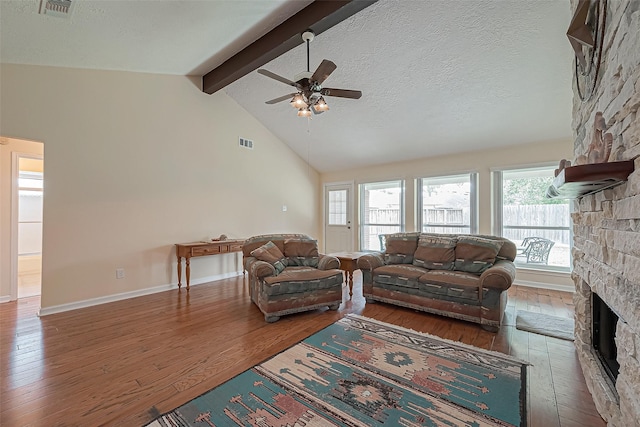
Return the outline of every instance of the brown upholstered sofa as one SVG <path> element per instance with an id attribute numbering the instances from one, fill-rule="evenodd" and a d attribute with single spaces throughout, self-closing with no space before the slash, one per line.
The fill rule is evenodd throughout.
<path id="1" fill-rule="evenodd" d="M 339 261 L 336 257 L 319 254 L 316 240 L 304 234 L 269 234 L 251 237 L 244 242 L 243 247 L 244 266 L 248 274 L 250 296 L 252 300 L 262 311 L 267 322 L 275 322 L 283 315 L 326 307 L 337 309 L 342 301 L 343 272 L 339 268 Z"/>
<path id="2" fill-rule="evenodd" d="M 363 294 L 368 302 L 379 301 L 478 323 L 485 329 L 496 332 L 500 327 L 507 300 L 507 291 L 515 279 L 516 270 L 513 261 L 516 255 L 516 245 L 505 238 L 495 236 L 418 233 L 396 233 L 385 236 L 386 248 L 384 252 L 375 252 L 360 257 L 357 264 L 363 275 Z"/>

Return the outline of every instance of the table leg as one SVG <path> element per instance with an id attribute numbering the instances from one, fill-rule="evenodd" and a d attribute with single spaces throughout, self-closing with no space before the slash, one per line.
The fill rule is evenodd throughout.
<path id="1" fill-rule="evenodd" d="M 181 258 L 179 255 L 177 258 L 177 266 L 178 284 L 179 289 L 180 291 L 181 285 L 182 267 Z"/>
<path id="2" fill-rule="evenodd" d="M 348 274 L 349 280 L 348 278 L 349 292 L 350 298 L 351 298 L 353 294 L 352 290 L 353 286 L 353 270 L 349 270 Z"/>
<path id="3" fill-rule="evenodd" d="M 188 292 L 190 288 L 190 258 L 188 257 L 185 258 L 186 268 L 186 288 Z"/>

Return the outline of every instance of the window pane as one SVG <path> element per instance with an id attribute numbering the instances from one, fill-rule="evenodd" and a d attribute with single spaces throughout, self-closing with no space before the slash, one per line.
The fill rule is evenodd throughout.
<path id="1" fill-rule="evenodd" d="M 23 188 L 42 189 L 43 187 L 43 174 L 39 172 L 34 172 L 20 171 L 18 178 L 18 184 L 19 188 Z"/>
<path id="2" fill-rule="evenodd" d="M 462 175 L 432 178 L 424 178 L 420 180 L 422 185 L 420 218 L 423 232 L 444 233 L 467 233 L 475 232 L 471 227 L 472 207 L 475 203 L 470 174 Z"/>
<path id="3" fill-rule="evenodd" d="M 347 190 L 329 190 L 329 225 L 347 225 Z"/>
<path id="4" fill-rule="evenodd" d="M 571 239 L 570 225 L 570 209 L 568 200 L 554 199 L 545 198 L 546 190 L 554 179 L 553 167 L 506 171 L 502 173 L 503 204 L 502 209 L 502 235 L 515 242 L 518 247 L 517 263 L 528 267 L 545 266 L 554 266 L 568 269 L 570 265 Z"/>
<path id="5" fill-rule="evenodd" d="M 361 184 L 361 202 L 360 227 L 361 231 L 360 235 L 361 247 L 362 250 L 380 250 L 381 248 L 379 235 L 403 231 L 402 199 L 403 195 L 402 181 L 390 181 L 388 182 Z"/>

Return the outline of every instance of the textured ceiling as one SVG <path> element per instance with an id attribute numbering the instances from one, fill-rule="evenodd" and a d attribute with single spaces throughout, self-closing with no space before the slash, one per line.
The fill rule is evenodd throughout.
<path id="1" fill-rule="evenodd" d="M 248 0 L 72 0 L 73 6 L 71 16 L 62 18 L 38 13 L 41 0 L 0 0 L 0 60 L 4 63 L 12 63 L 185 75 L 201 75 L 207 72 L 311 2 L 307 1 L 265 0 L 252 1 Z"/>
<path id="2" fill-rule="evenodd" d="M 561 0 L 467 0 L 461 1 L 427 0 L 413 1 L 381 0 L 320 35 L 311 44 L 311 69 L 315 69 L 324 58 L 334 61 L 338 68 L 325 82 L 326 87 L 362 90 L 361 100 L 327 97 L 331 110 L 310 120 L 298 118 L 287 102 L 267 106 L 264 101 L 292 92 L 291 87 L 253 72 L 223 90 L 320 172 L 532 142 L 570 138 L 572 51 L 565 35 L 570 19 L 570 2 Z M 103 1 L 77 0 L 71 19 L 37 15 L 39 0 L 0 1 L 0 58 L 1 62 L 163 73 L 202 75 L 309 3 L 294 1 Z M 306 50 L 303 44 L 262 67 L 291 79 L 306 68 Z"/>

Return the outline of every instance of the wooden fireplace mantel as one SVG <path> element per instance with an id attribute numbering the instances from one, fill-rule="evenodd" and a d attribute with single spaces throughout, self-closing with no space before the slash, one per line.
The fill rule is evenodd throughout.
<path id="1" fill-rule="evenodd" d="M 573 199 L 577 198 L 613 187 L 626 181 L 628 177 L 634 170 L 634 160 L 622 161 L 597 163 L 573 166 L 566 167 L 559 172 L 552 184 L 547 190 L 546 194 L 546 198 Z"/>

